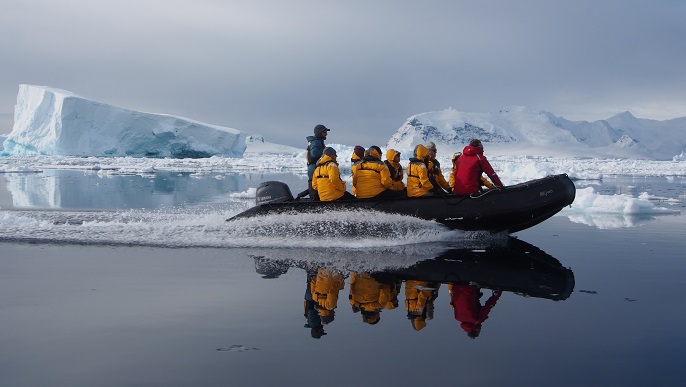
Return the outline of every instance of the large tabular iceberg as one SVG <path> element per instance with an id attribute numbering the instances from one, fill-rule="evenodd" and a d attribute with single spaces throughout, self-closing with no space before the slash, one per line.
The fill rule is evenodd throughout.
<path id="1" fill-rule="evenodd" d="M 83 98 L 69 92 L 52 88 L 20 84 L 15 110 L 14 127 L 4 143 L 3 155 L 35 155 L 110 156 L 194 158 L 217 156 L 241 157 L 246 149 L 245 133 L 235 129 L 207 124 L 169 115 L 146 113 L 125 109 Z"/>

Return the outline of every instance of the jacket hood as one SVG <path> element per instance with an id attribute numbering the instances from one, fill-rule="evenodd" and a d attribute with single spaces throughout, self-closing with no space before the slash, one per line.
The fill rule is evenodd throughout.
<path id="1" fill-rule="evenodd" d="M 317 163 L 318 165 L 327 163 L 328 162 L 333 161 L 333 160 L 330 156 L 325 154 L 325 155 L 322 156 Z"/>
<path id="2" fill-rule="evenodd" d="M 388 149 L 386 153 L 386 160 L 387 160 L 392 163 L 394 163 L 394 159 L 396 155 L 398 155 L 402 154 L 394 149 Z"/>
<path id="3" fill-rule="evenodd" d="M 412 320 L 412 325 L 415 331 L 419 331 L 423 329 L 427 324 L 425 320 L 419 317 L 417 317 Z"/>
<path id="4" fill-rule="evenodd" d="M 420 144 L 416 146 L 414 150 L 414 154 L 415 158 L 416 158 L 423 161 L 428 155 L 429 151 L 428 150 L 424 145 Z"/>
<path id="5" fill-rule="evenodd" d="M 354 162 L 362 160 L 357 154 L 358 153 L 353 153 L 351 157 L 351 162 Z"/>
<path id="6" fill-rule="evenodd" d="M 317 137 L 310 135 L 311 136 L 307 136 L 306 138 L 308 142 L 312 141 L 316 139 L 317 139 Z"/>
<path id="7" fill-rule="evenodd" d="M 368 157 L 372 158 L 376 160 L 380 160 L 381 158 L 381 154 L 374 148 L 371 147 L 365 151 L 365 158 L 369 158 Z"/>
<path id="8" fill-rule="evenodd" d="M 472 155 L 483 154 L 483 150 L 480 148 L 468 145 L 464 148 L 463 153 L 465 155 Z"/>

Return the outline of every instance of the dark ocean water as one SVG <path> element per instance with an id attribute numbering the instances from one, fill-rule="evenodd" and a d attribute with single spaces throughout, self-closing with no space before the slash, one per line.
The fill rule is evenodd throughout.
<path id="1" fill-rule="evenodd" d="M 391 217 L 366 219 L 363 213 L 348 215 L 365 228 L 387 223 L 390 233 L 383 238 L 353 237 L 341 241 L 332 227 L 312 236 L 299 235 L 295 219 L 274 227 L 243 222 L 238 230 L 225 227 L 223 218 L 251 205 L 249 200 L 227 198 L 229 192 L 243 192 L 263 180 L 282 179 L 297 187 L 303 180 L 289 175 L 193 175 L 115 176 L 103 179 L 81 172 L 54 172 L 48 174 L 3 176 L 0 185 L 0 252 L 0 386 L 242 385 L 501 385 L 534 386 L 681 385 L 686 337 L 686 303 L 679 297 L 686 292 L 686 223 L 683 180 L 618 177 L 593 183 L 600 194 L 649 192 L 662 198 L 654 204 L 682 211 L 678 214 L 661 216 L 608 214 L 584 223 L 563 214 L 513 236 L 447 232 L 438 225 Z M 336 309 L 318 311 L 310 299 L 313 287 L 321 291 L 320 303 Z M 364 313 L 352 305 L 379 312 Z"/>

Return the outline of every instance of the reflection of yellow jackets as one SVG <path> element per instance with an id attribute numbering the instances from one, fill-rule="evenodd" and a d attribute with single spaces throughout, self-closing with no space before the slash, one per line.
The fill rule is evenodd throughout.
<path id="1" fill-rule="evenodd" d="M 346 184 L 340 177 L 340 172 L 337 163 L 331 159 L 328 155 L 324 155 L 320 159 L 314 172 L 312 182 L 313 189 L 317 190 L 321 201 L 330 201 L 335 200 L 343 196 L 346 190 Z"/>
<path id="2" fill-rule="evenodd" d="M 406 298 L 405 303 L 406 309 L 410 314 L 419 315 L 423 313 L 426 306 L 427 302 L 433 300 L 434 296 L 434 290 L 430 284 L 425 281 L 407 280 L 405 284 L 405 292 Z"/>
<path id="3" fill-rule="evenodd" d="M 345 287 L 343 276 L 341 274 L 325 269 L 320 268 L 317 274 L 310 282 L 311 295 L 319 309 L 332 310 L 336 308 L 337 304 L 339 291 Z"/>
<path id="4" fill-rule="evenodd" d="M 353 177 L 352 178 L 356 193 L 357 198 L 368 198 L 373 197 L 388 189 L 393 188 L 393 183 L 387 166 L 380 160 L 380 156 L 376 149 L 371 148 L 367 151 L 369 156 L 365 157 L 362 162 L 355 164 L 352 168 Z"/>
<path id="5" fill-rule="evenodd" d="M 350 279 L 350 303 L 361 310 L 366 311 L 379 311 L 383 309 L 394 309 L 397 305 L 397 291 L 392 284 L 383 284 L 367 274 L 351 272 Z"/>

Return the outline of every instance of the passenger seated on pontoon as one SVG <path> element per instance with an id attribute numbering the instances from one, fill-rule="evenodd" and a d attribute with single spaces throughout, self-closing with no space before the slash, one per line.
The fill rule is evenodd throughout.
<path id="1" fill-rule="evenodd" d="M 457 160 L 454 175 L 454 193 L 458 195 L 468 195 L 474 193 L 479 192 L 481 184 L 480 176 L 484 171 L 496 187 L 502 187 L 503 184 L 484 155 L 483 152 L 483 144 L 477 139 L 473 139 L 464 149 L 461 156 Z"/>

